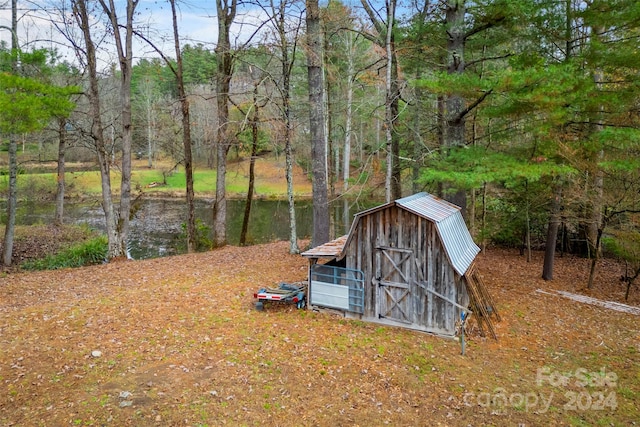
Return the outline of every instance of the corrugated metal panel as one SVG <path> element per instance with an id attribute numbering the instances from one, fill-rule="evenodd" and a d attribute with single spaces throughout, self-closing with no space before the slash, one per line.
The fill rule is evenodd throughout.
<path id="1" fill-rule="evenodd" d="M 419 193 L 396 201 L 397 205 L 429 220 L 435 223 L 439 234 L 453 267 L 460 275 L 464 275 L 476 256 L 480 252 L 480 248 L 475 244 L 466 226 L 459 207 L 427 193 Z"/>
<path id="2" fill-rule="evenodd" d="M 434 223 L 452 265 L 458 274 L 464 275 L 476 256 L 480 252 L 480 248 L 475 244 L 468 230 L 458 206 L 425 192 L 421 192 L 390 203 L 371 208 L 356 214 L 349 234 L 304 252 L 302 255 L 309 258 L 340 258 L 344 255 L 343 251 L 345 246 L 354 233 L 356 224 L 361 218 L 379 210 L 386 208 L 394 204 Z"/>
<path id="3" fill-rule="evenodd" d="M 474 242 L 467 228 L 460 211 L 436 224 L 437 229 L 446 251 L 454 269 L 461 275 L 464 275 L 474 260 L 480 249 Z"/>
<path id="4" fill-rule="evenodd" d="M 459 207 L 425 192 L 422 192 L 396 201 L 396 204 L 419 215 L 436 223 L 448 218 L 461 210 Z"/>

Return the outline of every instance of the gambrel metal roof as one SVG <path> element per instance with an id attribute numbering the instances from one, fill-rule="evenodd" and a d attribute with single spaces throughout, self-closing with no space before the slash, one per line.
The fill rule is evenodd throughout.
<path id="1" fill-rule="evenodd" d="M 443 245 L 454 268 L 460 275 L 464 275 L 480 250 L 473 240 L 463 219 L 460 207 L 427 193 L 423 192 L 395 201 L 396 205 L 431 221 L 435 224 Z"/>
<path id="2" fill-rule="evenodd" d="M 345 236 L 306 251 L 302 255 L 309 258 L 334 258 L 341 259 L 344 255 L 344 248 L 359 219 L 371 213 L 394 205 L 411 212 L 434 223 L 448 257 L 457 274 L 464 275 L 481 249 L 474 242 L 463 219 L 460 207 L 425 192 L 423 192 L 366 210 L 356 214 L 349 235 Z"/>

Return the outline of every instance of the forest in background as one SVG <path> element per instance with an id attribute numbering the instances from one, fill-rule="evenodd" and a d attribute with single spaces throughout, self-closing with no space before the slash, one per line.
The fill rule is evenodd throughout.
<path id="1" fill-rule="evenodd" d="M 67 162 L 95 162 L 106 173 L 113 167 L 125 170 L 131 157 L 147 158 L 149 167 L 167 159 L 184 169 L 213 168 L 224 178 L 227 160 L 267 152 L 290 159 L 314 175 L 314 158 L 324 164 L 328 196 L 349 195 L 351 186 L 383 173 L 388 200 L 427 190 L 462 206 L 476 242 L 520 247 L 580 252 L 597 260 L 601 249 L 630 263 L 629 284 L 639 275 L 640 239 L 638 216 L 640 191 L 639 72 L 640 5 L 633 1 L 586 1 L 564 0 L 379 2 L 327 3 L 318 7 L 322 44 L 308 44 L 308 2 L 251 3 L 217 2 L 212 27 L 218 24 L 218 43 L 209 45 L 181 39 L 174 19 L 175 52 L 157 50 L 156 30 L 146 23 L 136 0 L 125 4 L 79 1 L 43 5 L 42 10 L 67 12 L 68 19 L 50 22 L 76 54 L 77 62 L 63 62 L 51 50 L 31 50 L 32 45 L 0 45 L 2 80 L 0 127 L 10 159 L 13 145 L 22 140 L 38 160 L 57 159 L 63 144 Z M 316 55 L 322 60 L 324 156 L 313 151 L 308 58 Z M 58 96 L 74 101 L 74 110 L 59 111 L 24 100 L 29 111 L 50 112 L 31 119 L 16 101 L 15 93 L 35 94 L 36 101 L 52 87 L 69 89 Z M 241 42 L 232 25 L 238 14 L 250 10 L 260 11 L 253 36 Z M 129 208 L 125 202 L 113 215 L 114 235 L 127 233 L 121 227 Z M 148 58 L 133 50 L 132 40 L 144 41 Z M 553 252 L 545 260 L 545 274 L 551 279 Z M 127 197 L 127 182 L 123 181 L 121 194 Z M 217 200 L 224 202 L 224 193 L 215 192 Z M 169 1 L 175 19 L 175 2 Z"/>

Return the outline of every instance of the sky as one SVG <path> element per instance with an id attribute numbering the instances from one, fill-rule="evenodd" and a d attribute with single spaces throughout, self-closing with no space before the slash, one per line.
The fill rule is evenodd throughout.
<path id="1" fill-rule="evenodd" d="M 56 14 L 51 7 L 47 13 L 37 9 L 51 2 L 53 0 L 34 0 L 30 2 L 18 0 L 18 34 L 20 47 L 26 50 L 33 46 L 57 48 L 63 57 L 71 62 L 75 61 L 73 52 L 63 46 L 67 43 L 50 21 L 52 15 Z M 185 0 L 178 4 L 179 31 L 182 44 L 194 44 L 201 43 L 212 50 L 217 40 L 217 22 L 214 0 Z M 168 1 L 140 0 L 137 10 L 136 20 L 138 28 L 143 29 L 143 34 L 168 55 L 173 56 L 174 46 L 173 39 L 171 10 Z M 239 13 L 232 30 L 233 37 L 237 44 L 244 43 L 259 23 L 264 22 L 265 16 L 257 9 Z M 0 40 L 10 45 L 11 41 L 11 33 L 8 29 L 11 25 L 11 0 L 0 0 Z M 153 49 L 138 40 L 134 44 L 134 55 L 138 57 L 158 57 Z M 106 52 L 103 52 L 100 57 L 104 63 L 113 62 L 113 58 Z M 116 0 L 116 6 L 124 8 L 127 3 L 123 0 Z M 97 37 L 100 32 L 100 26 L 92 33 Z"/>
<path id="2" fill-rule="evenodd" d="M 52 17 L 59 16 L 60 5 L 66 3 L 68 9 L 71 0 L 18 0 L 19 16 L 18 33 L 21 49 L 28 49 L 33 46 L 52 48 L 57 48 L 64 60 L 76 63 L 74 52 L 64 46 L 68 44 L 51 22 Z M 181 44 L 201 44 L 210 49 L 214 49 L 217 39 L 217 20 L 214 0 L 178 0 L 178 15 Z M 168 56 L 174 57 L 171 10 L 167 0 L 140 0 L 137 9 L 136 21 L 138 28 L 146 29 L 143 33 Z M 266 14 L 256 6 L 252 9 L 239 12 L 232 28 L 232 44 L 238 46 L 245 42 L 260 24 L 266 21 Z M 11 27 L 11 0 L 0 0 L 0 40 L 10 45 L 12 33 L 4 27 Z M 144 57 L 158 57 L 157 53 L 142 41 L 136 40 L 134 44 L 134 62 Z M 106 45 L 99 58 L 104 68 L 109 68 L 116 60 L 113 46 Z M 127 0 L 115 0 L 116 6 L 124 12 Z M 346 4 L 359 8 L 359 0 L 342 0 Z M 97 27 L 93 33 L 96 39 L 104 27 Z M 321 4 L 327 1 L 321 0 Z"/>

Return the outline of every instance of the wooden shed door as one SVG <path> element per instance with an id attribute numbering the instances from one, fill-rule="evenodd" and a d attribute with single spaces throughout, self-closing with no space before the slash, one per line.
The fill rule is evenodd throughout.
<path id="1" fill-rule="evenodd" d="M 378 317 L 404 323 L 413 323 L 414 319 L 411 284 L 413 275 L 414 255 L 413 250 L 409 249 L 385 247 L 379 247 L 376 256 L 376 273 L 374 281 L 378 289 L 377 295 Z"/>

